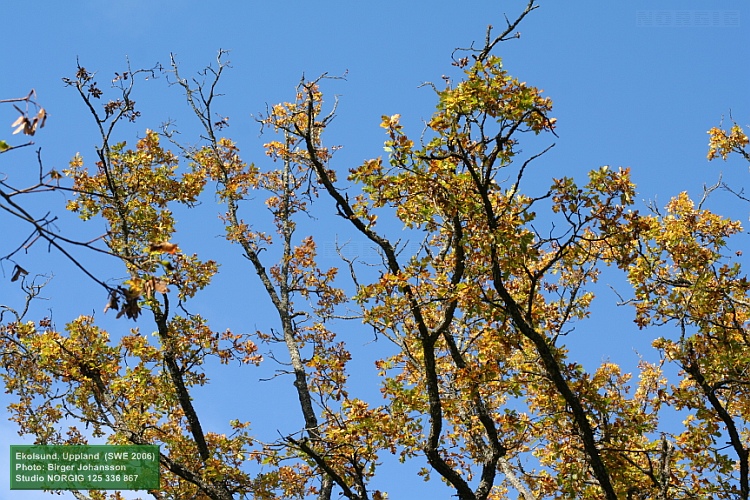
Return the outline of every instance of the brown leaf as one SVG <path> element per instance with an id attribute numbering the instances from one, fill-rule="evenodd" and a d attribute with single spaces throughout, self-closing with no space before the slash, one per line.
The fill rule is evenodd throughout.
<path id="1" fill-rule="evenodd" d="M 28 271 L 27 271 L 17 264 L 14 267 L 13 274 L 11 278 L 11 282 L 15 282 L 16 281 L 22 276 L 28 275 Z"/>
<path id="2" fill-rule="evenodd" d="M 168 292 L 168 288 L 167 287 L 168 283 L 166 281 L 162 280 L 154 280 L 154 291 L 163 294 Z"/>
<path id="3" fill-rule="evenodd" d="M 29 126 L 23 132 L 27 135 L 31 135 L 33 136 L 35 134 L 38 122 L 38 119 L 35 117 L 29 124 Z"/>
<path id="4" fill-rule="evenodd" d="M 158 280 L 155 278 L 150 278 L 144 285 L 144 294 L 147 298 L 151 299 L 155 292 L 164 294 L 168 292 L 167 282 L 163 280 Z"/>
<path id="5" fill-rule="evenodd" d="M 22 113 L 13 123 L 11 126 L 11 127 L 15 127 L 21 124 L 26 120 L 26 116 Z"/>
<path id="6" fill-rule="evenodd" d="M 131 319 L 136 320 L 141 310 L 140 305 L 136 302 L 131 303 L 127 303 L 124 308 L 127 318 Z"/>
<path id="7" fill-rule="evenodd" d="M 46 122 L 47 116 L 46 110 L 44 108 L 40 108 L 37 114 L 36 119 L 37 120 L 39 124 L 39 128 L 43 128 L 44 127 Z"/>
<path id="8" fill-rule="evenodd" d="M 22 115 L 10 126 L 13 127 L 18 127 L 13 131 L 13 135 L 17 134 L 22 131 L 25 131 L 26 127 L 30 125 L 26 116 Z"/>
<path id="9" fill-rule="evenodd" d="M 140 291 L 132 287 L 126 289 L 120 286 L 120 291 L 123 296 L 125 301 L 118 313 L 116 317 L 118 319 L 124 315 L 130 319 L 136 320 L 140 313 L 141 309 L 139 302 L 141 298 Z"/>
<path id="10" fill-rule="evenodd" d="M 106 313 L 109 309 L 118 310 L 119 310 L 119 301 L 117 297 L 116 291 L 112 291 L 109 296 L 109 298 L 103 312 Z"/>

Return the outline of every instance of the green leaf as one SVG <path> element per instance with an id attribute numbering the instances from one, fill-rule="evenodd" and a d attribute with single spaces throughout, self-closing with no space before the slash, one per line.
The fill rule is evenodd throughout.
<path id="1" fill-rule="evenodd" d="M 11 147 L 6 141 L 2 140 L 0 140 L 0 152 L 3 152 L 11 148 Z"/>

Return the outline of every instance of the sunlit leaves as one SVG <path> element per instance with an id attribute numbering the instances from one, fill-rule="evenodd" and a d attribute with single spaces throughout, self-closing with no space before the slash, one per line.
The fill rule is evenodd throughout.
<path id="1" fill-rule="evenodd" d="M 720 252 L 728 237 L 739 232 L 741 227 L 739 222 L 725 219 L 706 210 L 696 209 L 686 193 L 682 193 L 677 197 L 672 199 L 667 206 L 667 214 L 663 217 L 651 216 L 640 219 L 636 229 L 640 234 L 641 242 L 638 253 L 629 269 L 629 278 L 636 289 L 638 317 L 638 323 L 645 326 L 650 320 L 660 322 L 681 316 L 686 305 L 691 304 L 690 309 L 715 306 L 708 305 L 742 282 L 733 280 L 739 270 L 735 267 L 715 265 L 721 257 Z"/>
<path id="2" fill-rule="evenodd" d="M 522 121 L 537 133 L 546 128 L 553 128 L 554 120 L 546 118 L 546 112 L 551 109 L 551 99 L 540 97 L 538 90 L 510 76 L 502 67 L 501 59 L 495 56 L 491 56 L 483 61 L 478 60 L 465 70 L 466 78 L 454 88 L 449 88 L 439 93 L 440 101 L 438 108 L 446 114 L 437 114 L 431 123 L 434 128 L 441 129 L 446 125 L 448 120 L 481 113 L 501 121 L 505 120 Z"/>
<path id="3" fill-rule="evenodd" d="M 84 220 L 99 219 L 106 225 L 106 253 L 117 258 L 119 281 L 108 281 L 106 309 L 138 322 L 139 328 L 112 337 L 89 317 L 79 317 L 60 331 L 48 320 L 33 323 L 11 322 L 1 326 L 0 347 L 7 388 L 19 397 L 11 408 L 22 429 L 43 441 L 84 442 L 84 432 L 66 427 L 65 419 L 80 419 L 111 442 L 159 442 L 166 449 L 163 494 L 171 498 L 326 498 L 325 487 L 352 499 L 388 497 L 370 486 L 386 453 L 427 465 L 418 475 L 443 479 L 460 498 L 734 498 L 742 475 L 750 413 L 747 333 L 750 284 L 727 250 L 728 239 L 742 231 L 740 224 L 704 209 L 683 192 L 645 216 L 633 207 L 637 196 L 628 168 L 595 167 L 583 181 L 561 175 L 536 194 L 526 191 L 527 166 L 546 151 L 526 154 L 518 148 L 523 133 L 555 133 L 551 101 L 542 91 L 509 75 L 497 57 L 459 58 L 463 79 L 436 91 L 437 106 L 424 131 L 410 136 L 400 114 L 382 115 L 383 153 L 349 169 L 346 185 L 324 139 L 335 108 L 327 115 L 321 79 L 301 82 L 292 101 L 270 106 L 263 117 L 265 161 L 250 164 L 234 140 L 215 136 L 228 121 L 211 110 L 213 87 L 193 85 L 172 71 L 206 130 L 199 143 L 171 151 L 152 130 L 131 146 L 104 141 L 93 162 L 76 154 L 66 171 L 76 195 L 67 205 Z M 190 391 L 208 384 L 216 367 L 262 363 L 261 351 L 279 366 L 300 406 L 299 426 L 262 444 L 250 436 L 250 424 L 232 416 L 227 434 L 202 430 Z M 272 325 L 254 326 L 253 306 L 260 302 L 251 288 L 232 291 L 225 299 L 241 313 L 247 308 L 251 334 L 214 330 L 209 319 L 189 307 L 218 271 L 218 263 L 193 254 L 174 206 L 195 207 L 206 199 L 221 202 L 226 239 L 237 246 L 250 265 L 231 269 L 257 281 L 275 315 Z M 652 342 L 660 359 L 644 356 L 631 372 L 608 359 L 578 363 L 565 343 L 575 328 L 588 328 L 603 267 L 613 264 L 626 273 L 635 292 L 622 300 L 635 306 L 635 322 L 643 329 L 669 324 L 676 326 Z M 373 246 L 379 259 L 344 258 L 353 286 L 345 290 L 337 267 L 321 266 L 316 230 L 321 209 Z M 376 404 L 358 395 L 353 329 L 340 321 L 343 312 L 363 322 L 384 352 L 375 362 L 382 398 Z M 748 139 L 736 124 L 730 131 L 710 130 L 709 158 L 744 152 Z M 99 126 L 138 116 L 127 91 L 118 99 L 103 100 Z M 91 73 L 80 66 L 73 84 L 88 104 L 104 95 Z M 668 409 L 686 414 L 682 427 L 661 421 Z M 44 121 L 45 113 L 16 122 L 19 132 Z M 114 85 L 131 84 L 133 72 L 116 73 Z M 24 282 L 25 269 L 15 266 L 11 280 Z M 614 324 L 598 338 L 623 334 Z M 204 72 L 219 76 L 222 67 Z M 200 199 L 207 185 L 214 191 Z"/>
<path id="4" fill-rule="evenodd" d="M 64 172 L 74 180 L 74 187 L 80 194 L 67 205 L 69 209 L 78 213 L 85 220 L 99 214 L 107 220 L 109 228 L 105 241 L 112 252 L 121 257 L 136 281 L 163 283 L 144 292 L 140 287 L 127 287 L 130 295 L 150 297 L 154 291 L 166 290 L 166 284 L 177 284 L 180 297 L 190 297 L 199 289 L 205 286 L 216 271 L 216 264 L 211 262 L 202 263 L 196 257 L 182 254 L 176 244 L 168 241 L 175 230 L 175 223 L 169 203 L 194 204 L 205 183 L 205 179 L 201 172 L 188 172 L 177 176 L 178 158 L 160 146 L 158 134 L 148 130 L 146 136 L 137 143 L 135 150 L 127 150 L 125 144 L 114 145 L 107 162 L 99 161 L 93 173 L 85 167 L 82 157 L 76 156 Z M 125 314 L 132 318 L 137 317 L 137 303 L 126 297 L 124 302 L 133 304 Z M 163 274 L 153 282 L 154 276 L 159 270 Z M 110 308 L 117 304 L 110 302 Z"/>
<path id="5" fill-rule="evenodd" d="M 212 148 L 206 147 L 197 151 L 191 156 L 197 169 L 210 179 L 220 183 L 219 195 L 222 199 L 245 196 L 257 186 L 258 178 L 258 172 L 256 166 L 245 164 L 239 155 L 239 149 L 231 140 L 223 138 Z"/>
<path id="6" fill-rule="evenodd" d="M 748 137 L 740 126 L 735 123 L 729 131 L 716 127 L 711 128 L 708 132 L 710 137 L 709 142 L 709 148 L 707 156 L 708 160 L 713 160 L 719 156 L 725 161 L 731 152 L 736 152 L 742 154 L 747 158 L 747 153 L 745 149 L 749 142 Z"/>

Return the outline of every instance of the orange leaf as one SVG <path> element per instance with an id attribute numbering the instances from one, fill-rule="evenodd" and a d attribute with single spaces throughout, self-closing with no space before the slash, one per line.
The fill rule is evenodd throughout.
<path id="1" fill-rule="evenodd" d="M 175 254 L 179 249 L 177 244 L 166 242 L 162 242 L 158 243 L 153 243 L 149 245 L 148 250 L 151 253 L 164 253 Z"/>

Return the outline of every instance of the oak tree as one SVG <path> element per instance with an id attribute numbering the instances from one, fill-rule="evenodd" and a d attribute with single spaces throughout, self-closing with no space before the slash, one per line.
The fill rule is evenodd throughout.
<path id="1" fill-rule="evenodd" d="M 508 73 L 496 53 L 498 44 L 517 37 L 517 26 L 536 6 L 534 0 L 498 34 L 489 29 L 481 47 L 456 50 L 452 62 L 462 77 L 435 89 L 436 108 L 422 131 L 408 132 L 397 115 L 382 116 L 385 153 L 355 165 L 339 165 L 326 134 L 338 105 L 323 100 L 327 76 L 302 80 L 290 101 L 271 106 L 260 116 L 267 159 L 249 164 L 236 141 L 224 135 L 228 123 L 217 111 L 217 90 L 227 66 L 225 52 L 197 78 L 186 78 L 174 58 L 168 68 L 156 68 L 181 92 L 204 133 L 192 143 L 184 143 L 172 127 L 145 131 L 133 144 L 115 139 L 119 123 L 139 118 L 131 93 L 140 71 L 116 73 L 112 90 L 99 88 L 93 73 L 82 67 L 66 83 L 78 93 L 100 133 L 95 155 L 75 155 L 64 172 L 43 174 L 34 189 L 69 192 L 67 207 L 85 221 L 104 221 L 107 232 L 94 241 L 77 242 L 17 208 L 15 214 L 30 223 L 32 234 L 64 252 L 67 245 L 81 244 L 116 261 L 126 278 L 101 277 L 69 256 L 100 288 L 104 312 L 135 324 L 127 333 L 108 332 L 92 314 L 82 314 L 59 328 L 50 318 L 29 318 L 27 310 L 5 306 L 0 329 L 1 371 L 6 390 L 16 398 L 9 410 L 20 431 L 42 444 L 161 444 L 162 486 L 148 494 L 157 499 L 330 498 L 342 496 L 354 500 L 399 498 L 399 480 L 379 478 L 388 490 L 371 486 L 386 455 L 423 464 L 420 476 L 444 481 L 448 494 L 462 499 L 541 498 L 641 499 L 750 498 L 748 423 L 750 417 L 748 321 L 750 284 L 727 242 L 742 229 L 740 223 L 713 213 L 683 192 L 660 207 L 637 207 L 629 169 L 598 167 L 584 180 L 554 177 L 542 194 L 525 192 L 526 173 L 554 144 L 527 155 L 520 150 L 523 135 L 556 136 L 551 98 Z M 177 243 L 181 233 L 198 229 L 176 223 L 175 210 L 203 210 L 206 196 L 221 203 L 226 240 L 247 260 L 247 268 L 228 271 L 252 275 L 272 305 L 277 327 L 249 333 L 218 331 L 194 308 L 220 265 Z M 299 411 L 299 429 L 282 435 L 251 427 L 249 415 L 228 415 L 231 434 L 208 429 L 192 394 L 219 368 L 213 363 L 251 365 L 283 361 Z M 650 334 L 660 362 L 641 361 L 635 374 L 608 360 L 591 370 L 570 356 L 565 342 L 572 327 L 588 328 L 597 281 L 605 266 L 619 271 L 633 286 L 622 302 L 633 307 L 635 324 Z M 359 397 L 348 368 L 353 359 L 350 331 L 354 322 L 366 325 L 390 353 L 376 361 L 382 399 Z M 373 261 L 341 252 L 341 269 L 319 265 L 319 244 L 305 217 L 335 218 L 343 234 L 367 240 L 379 257 Z M 730 131 L 710 130 L 709 159 L 735 152 L 747 158 L 747 137 L 736 123 Z M 34 115 L 23 111 L 15 127 L 30 133 L 45 122 L 42 108 Z M 18 263 L 10 281 L 24 286 L 31 301 L 40 291 Z M 78 499 L 122 498 L 120 493 L 74 492 Z M 24 191 L 2 191 L 6 211 Z M 249 366 L 243 385 L 258 380 Z M 405 246 L 403 234 L 420 243 Z M 269 213 L 272 231 L 262 223 Z M 267 211 L 256 209 L 261 196 Z"/>

